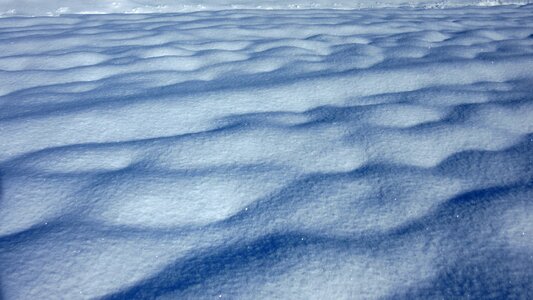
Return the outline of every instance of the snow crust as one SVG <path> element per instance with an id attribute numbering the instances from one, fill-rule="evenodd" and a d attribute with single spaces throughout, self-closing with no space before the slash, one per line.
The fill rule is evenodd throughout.
<path id="1" fill-rule="evenodd" d="M 379 1 L 373 0 L 292 0 L 288 1 L 280 0 L 181 0 L 92 0 L 0 0 L 0 15 L 29 15 L 36 16 L 70 14 L 98 14 L 121 13 L 163 13 L 210 10 L 247 9 L 351 9 L 393 7 L 424 7 L 434 8 L 470 6 L 521 5 L 532 3 L 532 0 L 383 0 Z"/>
<path id="2" fill-rule="evenodd" d="M 343 10 L 229 10 L 177 14 L 91 15 L 0 19 L 0 299 L 215 299 L 343 299 L 531 298 L 533 275 L 533 167 L 533 7 L 497 7 L 492 8 Z"/>

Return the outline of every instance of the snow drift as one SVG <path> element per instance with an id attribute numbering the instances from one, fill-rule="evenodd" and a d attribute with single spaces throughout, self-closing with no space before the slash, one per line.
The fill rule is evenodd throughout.
<path id="1" fill-rule="evenodd" d="M 480 298 L 531 298 L 533 271 L 532 191 L 533 125 L 533 10 L 531 6 L 432 10 L 398 9 L 352 11 L 316 10 L 279 11 L 249 10 L 140 15 L 83 15 L 0 19 L 0 297 L 4 299 L 144 299 L 148 298 L 197 299 L 227 298 L 234 299 Z"/>

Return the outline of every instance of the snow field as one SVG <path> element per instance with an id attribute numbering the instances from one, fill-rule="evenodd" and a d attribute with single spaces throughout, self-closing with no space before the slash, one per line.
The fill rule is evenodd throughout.
<path id="1" fill-rule="evenodd" d="M 407 298 L 494 297 L 526 297 L 531 294 L 533 256 L 532 217 L 533 97 L 533 7 L 500 7 L 489 8 L 346 10 L 241 10 L 196 12 L 177 14 L 93 15 L 0 19 L 0 296 L 6 299 L 165 298 L 196 299 L 223 298 L 345 299 L 391 297 Z"/>

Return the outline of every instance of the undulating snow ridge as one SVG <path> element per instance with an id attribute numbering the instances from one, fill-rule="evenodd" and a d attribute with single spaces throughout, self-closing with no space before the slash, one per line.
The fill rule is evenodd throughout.
<path id="1" fill-rule="evenodd" d="M 83 15 L 0 19 L 0 299 L 141 299 L 152 298 L 189 299 L 234 298 L 245 299 L 471 298 L 531 298 L 533 278 L 533 28 L 533 6 L 430 10 L 400 9 L 349 11 L 325 10 L 244 10 L 142 15 Z"/>

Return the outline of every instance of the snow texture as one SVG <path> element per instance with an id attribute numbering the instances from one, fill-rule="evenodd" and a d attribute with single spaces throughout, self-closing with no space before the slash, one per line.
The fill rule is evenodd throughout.
<path id="1" fill-rule="evenodd" d="M 412 299 L 492 298 L 533 299 L 533 6 L 500 6 L 488 8 L 324 10 L 234 10 L 165 14 L 66 15 L 59 17 L 8 17 L 0 19 L 0 299 L 360 299 L 379 298 Z"/>

